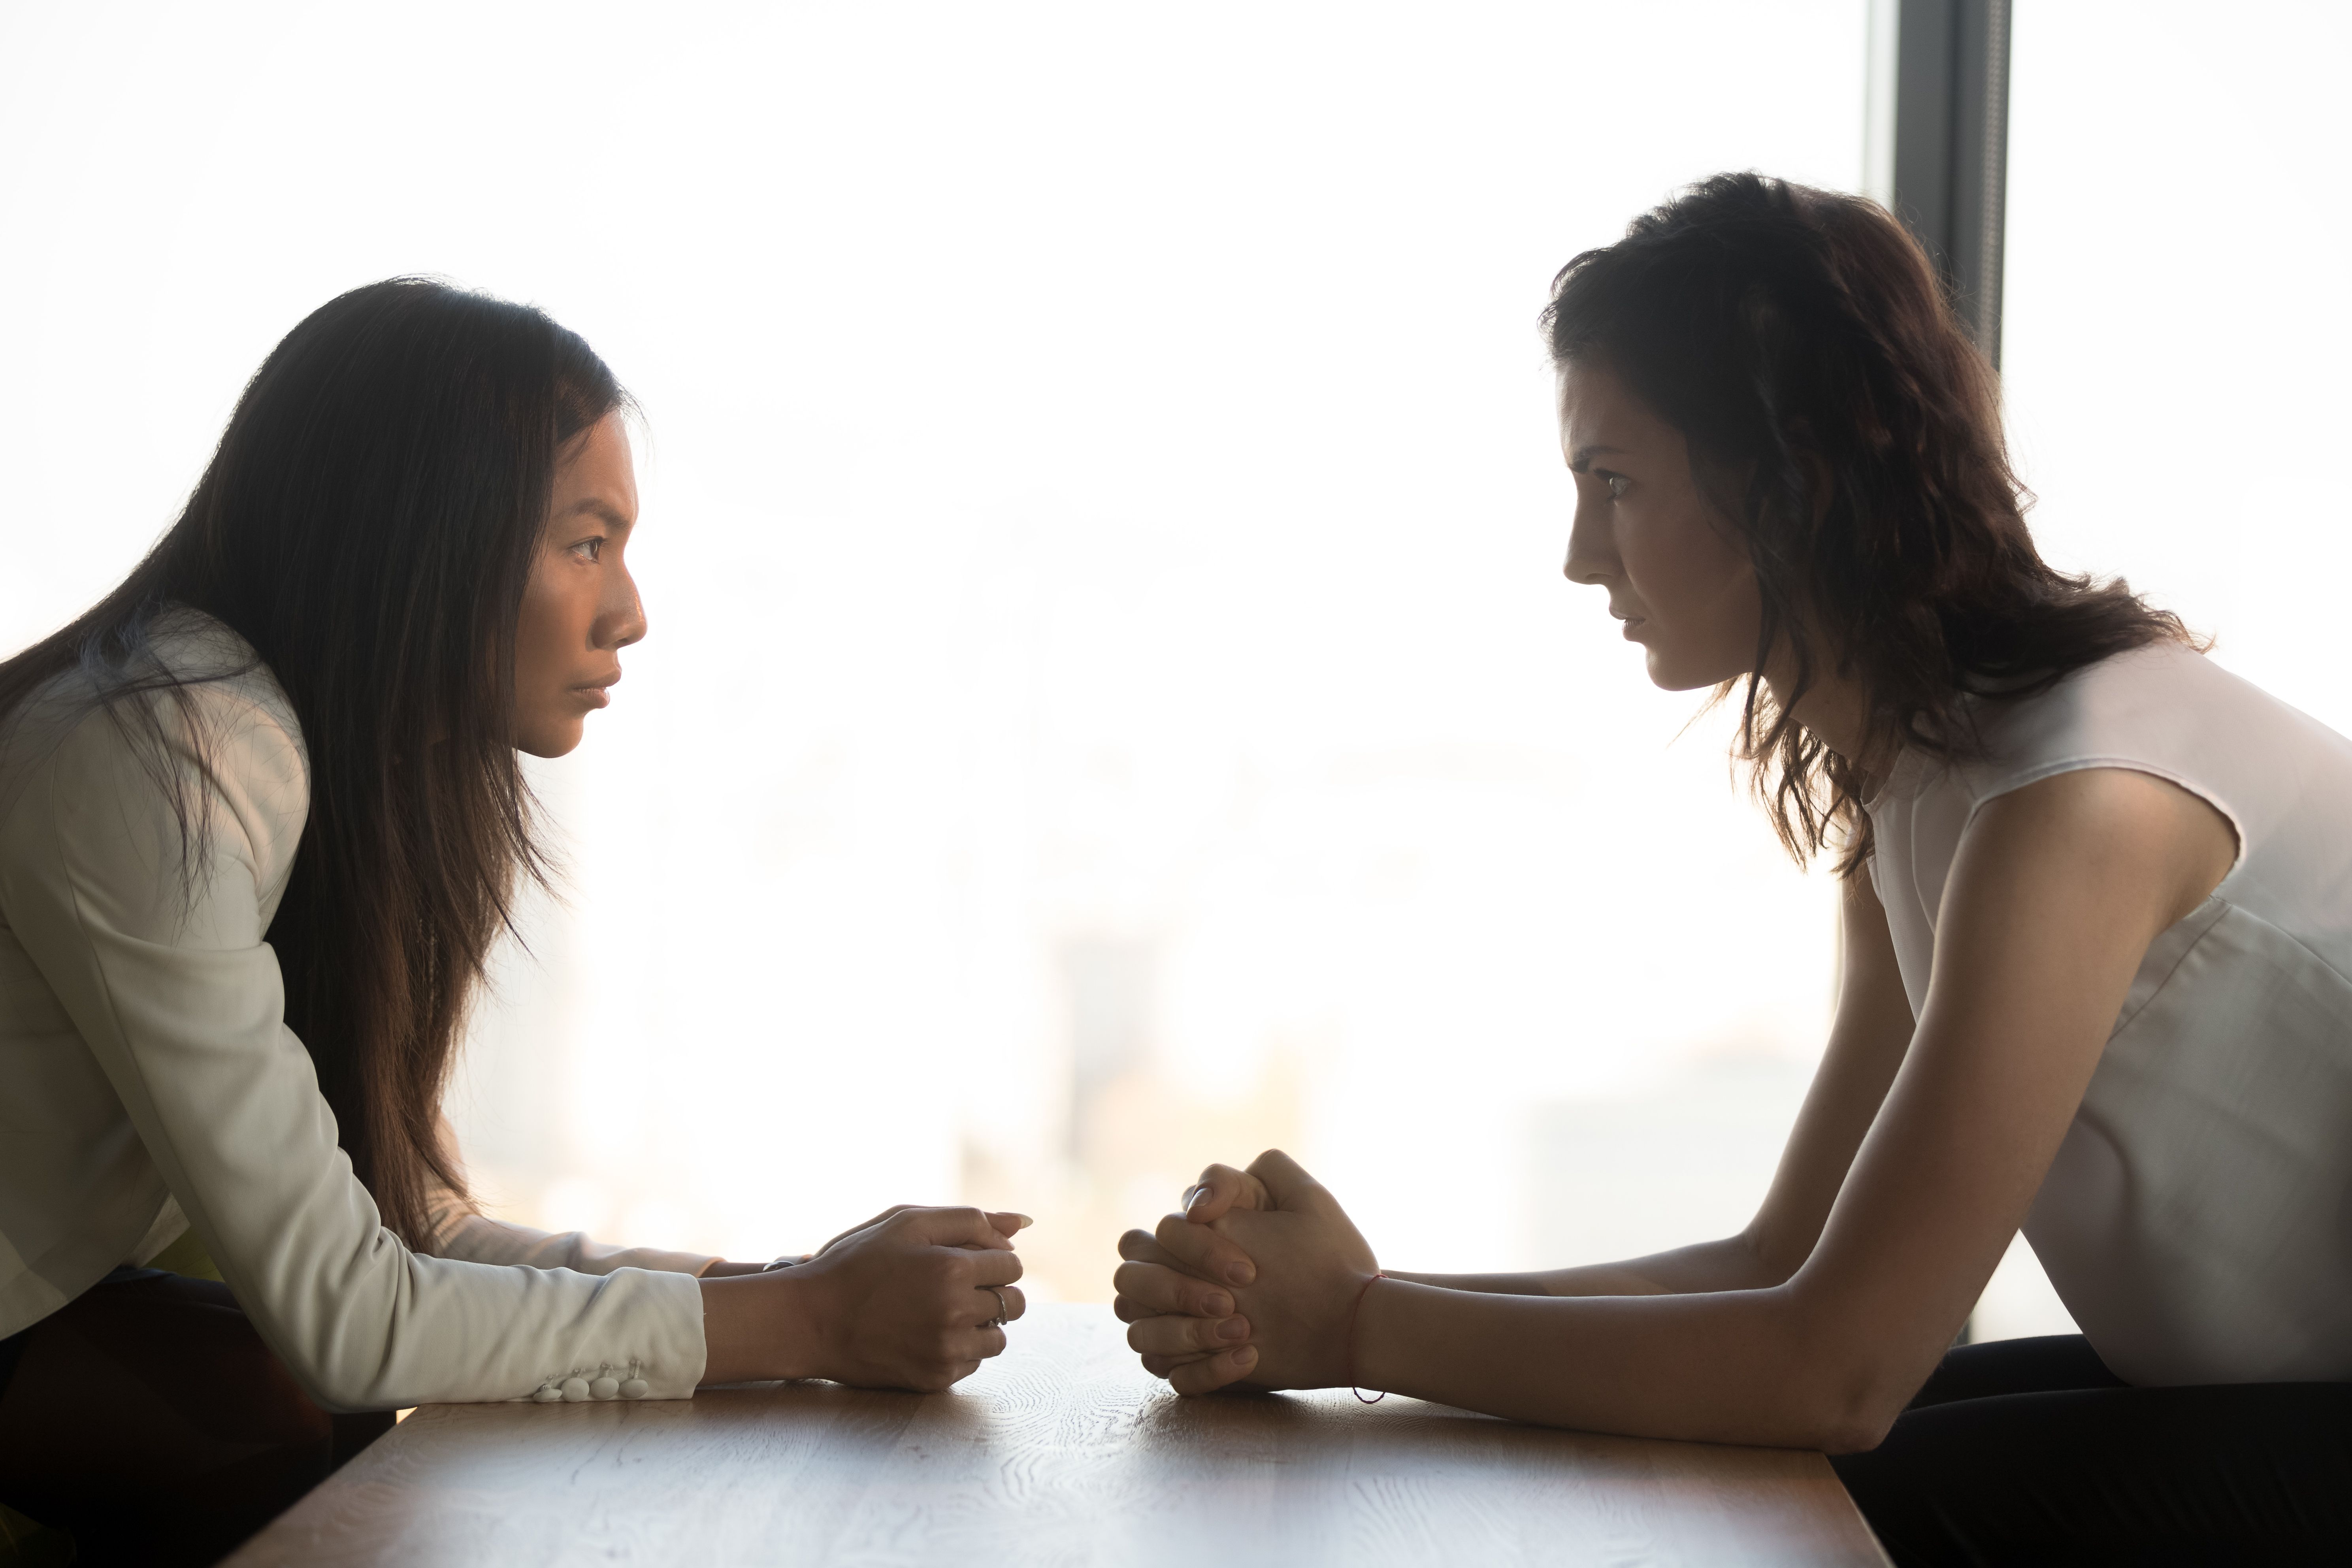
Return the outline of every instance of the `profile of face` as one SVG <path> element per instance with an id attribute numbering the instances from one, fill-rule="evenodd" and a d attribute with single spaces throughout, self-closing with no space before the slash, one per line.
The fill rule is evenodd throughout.
<path id="1" fill-rule="evenodd" d="M 524 753 L 549 758 L 565 755 L 581 742 L 586 713 L 608 705 L 609 689 L 622 678 L 619 650 L 646 636 L 646 623 L 634 581 L 625 565 L 625 550 L 637 516 L 638 500 L 630 447 L 617 412 L 576 437 L 561 456 L 553 478 L 549 515 L 522 601 L 516 634 L 514 708 L 515 744 Z"/>
<path id="2" fill-rule="evenodd" d="M 1603 364 L 1570 363 L 1558 377 L 1561 447 L 1576 488 L 1575 512 L 1564 572 L 1570 580 L 1607 589 L 1609 613 L 1624 623 L 1623 637 L 1643 647 L 1649 677 L 1661 689 L 1678 690 L 1707 687 L 1752 670 L 1762 610 L 1751 563 L 1729 524 L 1702 493 L 1691 471 L 1688 443 L 1682 432 L 1661 418 Z"/>

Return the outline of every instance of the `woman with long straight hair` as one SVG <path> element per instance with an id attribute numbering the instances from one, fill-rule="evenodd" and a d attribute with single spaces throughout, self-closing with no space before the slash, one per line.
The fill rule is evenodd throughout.
<path id="1" fill-rule="evenodd" d="M 0 666 L 0 1502 L 74 1533 L 85 1562 L 209 1562 L 390 1422 L 384 1412 L 422 1402 L 681 1398 L 703 1383 L 796 1375 L 940 1389 L 998 1352 L 1022 1304 L 1011 1239 L 1023 1216 L 952 1209 L 894 1209 L 807 1258 L 745 1264 L 526 1231 L 476 1213 L 439 1103 L 467 1013 L 523 881 L 546 875 L 518 755 L 571 752 L 647 625 L 625 559 L 638 509 L 619 384 L 584 342 L 536 310 L 428 281 L 399 279 L 346 293 L 300 322 L 254 375 L 181 520 L 117 590 L 74 623 Z M 147 1266 L 208 1254 L 221 1283 Z"/>
<path id="2" fill-rule="evenodd" d="M 1962 333 L 1922 249 L 1874 204 L 1745 174 L 1698 185 L 1561 270 L 1545 315 L 1575 507 L 1565 574 L 1601 590 L 1661 688 L 1717 690 L 1741 702 L 1740 743 L 1780 838 L 1800 858 L 1830 856 L 1843 881 L 1842 987 L 1822 1063 L 1760 1210 L 1741 1234 L 1630 1261 L 1517 1275 L 1383 1271 L 1333 1196 L 1280 1152 L 1206 1172 L 1180 1212 L 1123 1238 L 1118 1307 L 1146 1364 L 1182 1390 L 1360 1384 L 1556 1426 L 1664 1437 L 1822 1448 L 1900 1563 L 2316 1560 L 2352 1535 L 2352 742 L 2210 663 L 2178 623 L 2114 583 L 2061 574 L 2036 553 L 2006 458 L 1992 371 Z M 2084 1333 L 1948 1349 L 2021 1226 Z"/>

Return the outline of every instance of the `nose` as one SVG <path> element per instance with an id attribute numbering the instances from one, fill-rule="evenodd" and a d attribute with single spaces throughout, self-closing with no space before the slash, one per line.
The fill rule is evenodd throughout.
<path id="1" fill-rule="evenodd" d="M 1562 573 L 1571 582 L 1586 585 L 1603 585 L 1621 574 L 1613 540 L 1595 506 L 1587 501 L 1580 485 Z"/>
<path id="2" fill-rule="evenodd" d="M 633 645 L 645 637 L 648 630 L 647 619 L 633 576 L 625 567 L 615 574 L 618 593 L 599 617 L 597 628 L 599 645 L 616 649 Z"/>

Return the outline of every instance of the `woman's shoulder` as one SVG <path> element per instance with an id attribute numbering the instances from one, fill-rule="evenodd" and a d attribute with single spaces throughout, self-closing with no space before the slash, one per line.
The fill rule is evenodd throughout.
<path id="1" fill-rule="evenodd" d="M 2276 765 L 2315 752 L 2352 760 L 2352 742 L 2183 642 L 2167 639 L 2111 656 L 2073 671 L 2043 691 L 2022 699 L 1985 703 L 1980 726 L 1981 759 L 1971 770 L 1979 784 L 2011 781 L 2015 775 L 2102 761 L 2162 763 L 2168 758 L 2207 764 L 2228 761 L 2257 766 Z"/>
<path id="2" fill-rule="evenodd" d="M 299 749 L 302 743 L 300 727 L 278 677 L 242 636 L 218 618 L 187 606 L 173 606 L 160 614 L 151 626 L 148 638 L 155 664 L 216 721 L 234 717 L 275 730 L 284 742 Z"/>
<path id="3" fill-rule="evenodd" d="M 1973 805 L 2055 773 L 2101 765 L 2125 767 L 2163 777 L 2205 798 L 2230 818 L 2244 841 L 2263 837 L 2264 826 L 2307 815 L 2313 801 L 2352 799 L 2352 742 L 2184 643 L 2168 639 L 2109 657 L 2073 672 L 2041 694 L 1986 705 L 1980 728 L 1981 753 L 1951 775 Z"/>
<path id="4" fill-rule="evenodd" d="M 216 618 L 190 608 L 173 605 L 152 619 L 135 656 L 101 668 L 75 665 L 33 693 L 0 734 L 0 813 L 11 811 L 35 777 L 50 773 L 70 791 L 106 788 L 109 778 L 158 786 L 184 768 L 229 799 L 232 809 L 276 817 L 307 809 L 308 762 L 299 722 L 277 678 L 241 636 Z"/>

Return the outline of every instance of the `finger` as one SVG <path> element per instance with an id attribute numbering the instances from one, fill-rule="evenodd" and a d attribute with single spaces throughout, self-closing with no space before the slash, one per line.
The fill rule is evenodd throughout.
<path id="1" fill-rule="evenodd" d="M 1258 1354 L 1255 1346 L 1246 1345 L 1202 1360 L 1171 1368 L 1167 1379 L 1179 1394 L 1198 1395 L 1213 1392 L 1244 1377 L 1257 1365 Z"/>
<path id="2" fill-rule="evenodd" d="M 990 1211 L 984 1216 L 991 1226 L 1008 1240 L 1020 1231 L 1032 1226 L 1035 1223 L 1031 1216 L 1013 1211 Z"/>
<path id="3" fill-rule="evenodd" d="M 1213 1352 L 1229 1350 L 1249 1339 L 1250 1326 L 1245 1317 L 1234 1316 L 1217 1321 L 1174 1315 L 1153 1315 L 1132 1322 L 1126 1336 L 1130 1348 L 1140 1354 L 1176 1355 L 1198 1352 Z"/>
<path id="4" fill-rule="evenodd" d="M 1133 1261 L 1122 1263 L 1114 1272 L 1113 1284 L 1117 1297 L 1148 1307 L 1153 1312 L 1187 1314 L 1208 1319 L 1221 1319 L 1231 1316 L 1235 1310 L 1233 1297 L 1226 1289 L 1157 1264 Z"/>
<path id="5" fill-rule="evenodd" d="M 1161 1218 L 1155 1233 L 1155 1240 L 1171 1258 L 1175 1266 L 1203 1279 L 1246 1287 L 1256 1279 L 1256 1266 L 1237 1243 L 1203 1225 L 1194 1224 L 1173 1213 Z"/>
<path id="6" fill-rule="evenodd" d="M 970 1250 L 963 1253 L 964 1281 L 973 1287 L 1007 1287 L 1021 1279 L 1024 1271 L 1023 1262 L 1017 1255 L 1010 1251 L 988 1251 Z"/>
<path id="7" fill-rule="evenodd" d="M 1007 1286 L 992 1289 L 982 1287 L 975 1287 L 976 1305 L 982 1315 L 979 1321 L 984 1326 L 994 1323 L 1001 1314 L 1004 1321 L 1017 1321 L 1025 1311 L 1025 1298 L 1017 1287 Z"/>
<path id="8" fill-rule="evenodd" d="M 1131 1228 L 1119 1237 L 1117 1248 L 1123 1259 L 1174 1268 L 1177 1260 L 1160 1247 L 1152 1233 L 1139 1228 Z"/>
<path id="9" fill-rule="evenodd" d="M 1010 1249 L 1011 1242 L 981 1211 L 973 1207 L 909 1208 L 891 1221 L 916 1240 L 928 1245 L 999 1250 Z"/>
<path id="10" fill-rule="evenodd" d="M 909 1209 L 913 1205 L 895 1205 L 866 1221 L 845 1230 L 830 1239 L 812 1256 L 820 1255 L 840 1242 L 880 1225 Z"/>
<path id="11" fill-rule="evenodd" d="M 995 1357 L 1003 1353 L 1010 1341 L 1003 1328 L 983 1325 L 973 1331 L 975 1337 L 971 1343 L 971 1353 L 982 1360 Z"/>
<path id="12" fill-rule="evenodd" d="M 1272 1198 L 1271 1206 L 1293 1211 L 1333 1215 L 1343 1212 L 1332 1195 L 1291 1157 L 1278 1148 L 1264 1152 L 1250 1166 L 1250 1173 L 1260 1181 Z"/>
<path id="13" fill-rule="evenodd" d="M 1180 1207 L 1187 1219 L 1202 1224 L 1210 1223 L 1236 1208 L 1270 1208 L 1276 1206 L 1263 1183 L 1251 1173 L 1219 1163 L 1205 1168 L 1197 1183 L 1184 1193 Z"/>
<path id="14" fill-rule="evenodd" d="M 1166 1380 L 1176 1367 L 1192 1364 L 1210 1359 L 1206 1352 L 1184 1355 L 1168 1355 L 1146 1354 L 1139 1358 L 1141 1364 L 1150 1374 Z"/>
<path id="15" fill-rule="evenodd" d="M 1152 1264 L 1181 1273 L 1188 1273 L 1178 1258 L 1161 1246 L 1152 1233 L 1139 1229 L 1130 1229 L 1122 1236 L 1118 1244 L 1119 1255 L 1131 1261 Z"/>
<path id="16" fill-rule="evenodd" d="M 1188 1316 L 1192 1314 L 1171 1314 L 1158 1308 L 1128 1298 L 1115 1297 L 1112 1305 L 1115 1316 L 1122 1322 L 1132 1323 L 1150 1317 L 1172 1315 Z"/>

